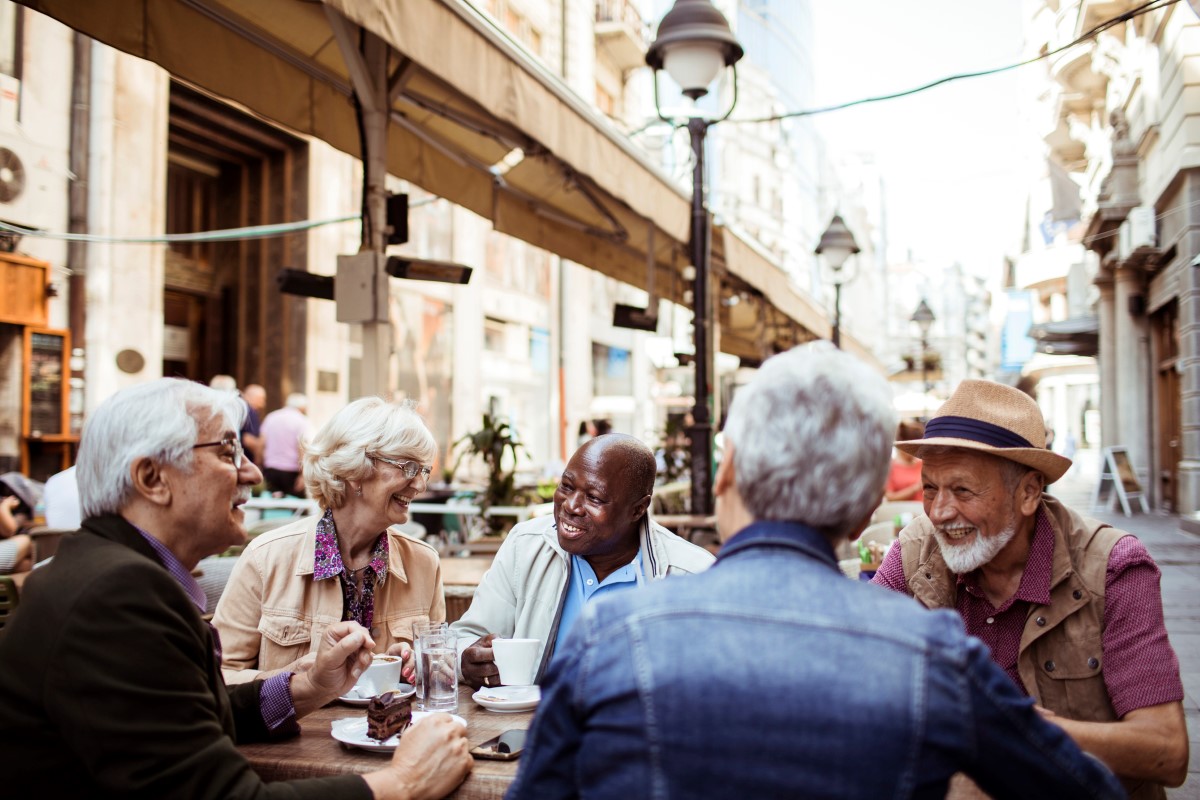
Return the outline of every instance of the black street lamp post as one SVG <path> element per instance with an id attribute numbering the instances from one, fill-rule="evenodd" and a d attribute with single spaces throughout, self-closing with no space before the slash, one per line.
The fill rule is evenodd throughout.
<path id="1" fill-rule="evenodd" d="M 835 214 L 827 228 L 822 235 L 815 251 L 816 255 L 823 255 L 832 272 L 832 280 L 835 290 L 834 318 L 831 339 L 834 346 L 840 348 L 840 330 L 841 326 L 840 313 L 840 302 L 841 288 L 846 279 L 843 267 L 850 255 L 857 254 L 860 250 L 851 232 L 845 224 L 839 214 Z"/>
<path id="2" fill-rule="evenodd" d="M 729 117 L 737 98 L 735 71 L 733 103 L 723 117 L 711 120 L 695 114 L 686 118 L 694 159 L 691 228 L 691 251 L 694 270 L 693 315 L 695 398 L 689 435 L 691 447 L 691 513 L 707 515 L 713 512 L 711 481 L 712 459 L 712 437 L 709 336 L 710 309 L 709 292 L 710 274 L 708 216 L 704 193 L 704 142 L 708 127 Z M 646 62 L 655 71 L 654 82 L 656 110 L 660 118 L 672 124 L 678 124 L 664 115 L 659 105 L 657 72 L 665 68 L 686 96 L 695 102 L 708 93 L 708 88 L 723 68 L 731 67 L 743 56 L 743 49 L 733 35 L 726 19 L 708 0 L 677 0 L 659 25 L 656 38 L 647 51 Z"/>
<path id="3" fill-rule="evenodd" d="M 923 391 L 924 395 L 923 402 L 927 404 L 931 387 L 928 378 L 928 337 L 932 324 L 935 320 L 935 316 L 923 297 L 911 318 L 912 322 L 916 323 L 920 332 L 921 354 L 920 352 Z M 926 416 L 928 416 L 928 408 L 925 408 Z"/>

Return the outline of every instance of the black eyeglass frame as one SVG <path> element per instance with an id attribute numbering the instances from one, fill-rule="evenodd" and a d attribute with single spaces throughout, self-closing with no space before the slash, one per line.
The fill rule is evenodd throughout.
<path id="1" fill-rule="evenodd" d="M 239 438 L 235 435 L 225 437 L 221 441 L 194 444 L 192 449 L 222 446 L 231 447 L 232 453 L 224 453 L 221 455 L 231 455 L 234 468 L 240 470 L 244 459 L 245 451 Z"/>
<path id="2" fill-rule="evenodd" d="M 369 455 L 368 458 L 386 463 L 401 470 L 408 479 L 415 479 L 419 473 L 428 481 L 432 472 L 432 467 L 423 465 L 416 461 L 410 460 L 398 461 L 377 455 Z"/>

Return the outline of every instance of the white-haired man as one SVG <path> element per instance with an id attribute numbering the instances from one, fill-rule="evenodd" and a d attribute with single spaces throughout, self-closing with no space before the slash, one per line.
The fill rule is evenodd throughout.
<path id="1" fill-rule="evenodd" d="M 243 454 L 237 434 L 245 408 L 238 397 L 183 380 L 162 379 L 119 391 L 92 413 L 82 439 L 76 471 L 84 520 L 82 530 L 62 542 L 53 561 L 26 581 L 19 609 L 0 642 L 0 769 L 7 794 L 22 797 L 228 798 L 258 797 L 441 797 L 462 781 L 471 763 L 461 728 L 443 715 L 412 728 L 388 765 L 370 774 L 265 785 L 235 747 L 235 743 L 295 735 L 297 718 L 344 693 L 370 661 L 373 643 L 367 631 L 354 622 L 338 623 L 326 632 L 311 670 L 229 688 L 221 682 L 219 641 L 203 618 L 205 596 L 189 572 L 201 558 L 246 541 L 241 507 L 262 475 Z"/>
<path id="2" fill-rule="evenodd" d="M 886 381 L 855 358 L 819 342 L 769 359 L 733 400 L 725 430 L 725 454 L 715 480 L 722 546 L 716 565 L 703 573 L 618 594 L 587 606 L 551 667 L 510 800 L 522 798 L 745 797 L 859 798 L 944 796 L 949 777 L 961 769 L 997 795 L 1013 797 L 1121 797 L 1121 786 L 1101 763 L 1084 755 L 1062 731 L 1039 717 L 951 612 L 926 613 L 914 603 L 841 576 L 834 554 L 838 543 L 863 531 L 885 483 L 896 422 Z"/>
<path id="3" fill-rule="evenodd" d="M 1035 698 L 1044 713 L 1122 777 L 1132 798 L 1163 798 L 1162 784 L 1177 786 L 1186 778 L 1189 746 L 1183 711 L 1179 664 L 1165 631 L 1157 567 L 1138 538 L 1075 512 L 1042 491 L 1066 472 L 1072 461 L 1043 447 L 1044 422 L 1036 401 L 1017 389 L 989 381 L 966 380 L 928 422 L 922 439 L 897 442 L 896 447 L 922 459 L 923 502 L 926 514 L 904 530 L 873 581 L 913 596 L 927 607 L 957 609 L 969 631 L 990 646 L 992 657 L 1022 691 Z"/>

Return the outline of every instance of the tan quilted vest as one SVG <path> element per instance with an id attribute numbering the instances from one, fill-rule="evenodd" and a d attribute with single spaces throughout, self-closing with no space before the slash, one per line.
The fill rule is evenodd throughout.
<path id="1" fill-rule="evenodd" d="M 1094 519 L 1082 517 L 1048 495 L 1043 497 L 1041 508 L 1047 515 L 1055 535 L 1049 605 L 1029 604 L 1019 647 L 1018 671 L 1026 691 L 1042 706 L 1070 719 L 1105 722 L 1117 719 L 1103 680 L 1102 634 L 1108 557 L 1115 543 L 1126 534 Z M 906 583 L 913 596 L 927 608 L 956 608 L 957 580 L 943 560 L 929 519 L 922 515 L 900 533 L 902 562 Z M 1162 785 L 1143 782 L 1125 782 L 1131 798 L 1166 798 Z"/>

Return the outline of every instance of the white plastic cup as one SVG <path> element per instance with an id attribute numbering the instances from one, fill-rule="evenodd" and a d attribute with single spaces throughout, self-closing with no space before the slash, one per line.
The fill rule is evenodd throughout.
<path id="1" fill-rule="evenodd" d="M 536 639 L 505 639 L 497 638 L 492 641 L 493 656 L 499 672 L 500 683 L 504 685 L 521 686 L 533 685 L 536 672 L 540 640 Z"/>

